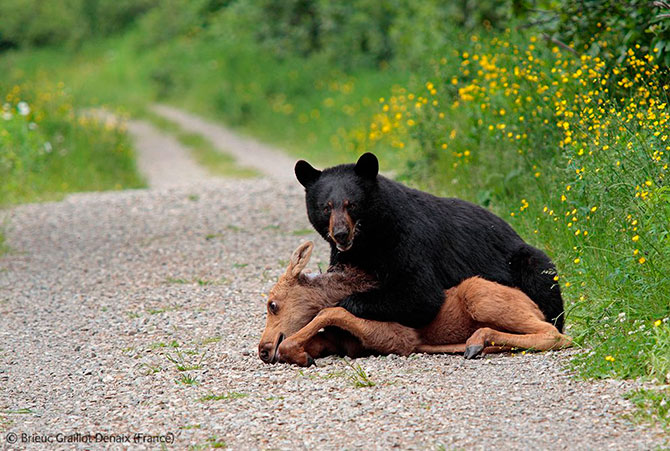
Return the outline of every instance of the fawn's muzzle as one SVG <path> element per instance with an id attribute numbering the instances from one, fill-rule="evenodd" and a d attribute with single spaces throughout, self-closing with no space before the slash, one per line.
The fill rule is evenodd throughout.
<path id="1" fill-rule="evenodd" d="M 259 346 L 259 352 L 258 350 L 259 357 L 263 362 L 272 364 L 278 362 L 278 353 L 277 351 L 279 346 L 285 337 L 281 332 L 276 343 L 270 342 L 260 343 Z"/>

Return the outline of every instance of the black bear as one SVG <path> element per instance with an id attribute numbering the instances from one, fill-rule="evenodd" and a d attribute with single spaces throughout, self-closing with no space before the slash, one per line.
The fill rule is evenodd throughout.
<path id="1" fill-rule="evenodd" d="M 539 306 L 548 321 L 563 331 L 563 304 L 555 266 L 545 253 L 529 245 L 502 219 L 480 206 L 455 198 L 441 198 L 406 186 L 378 175 L 379 164 L 375 155 L 366 152 L 355 164 L 344 164 L 319 171 L 302 159 L 295 164 L 295 175 L 305 188 L 308 218 L 319 234 L 331 244 L 331 265 L 351 264 L 375 276 L 381 285 L 379 289 L 350 295 L 339 304 L 356 316 L 382 321 L 394 321 L 412 327 L 423 327 L 435 317 L 444 300 L 444 290 L 453 287 L 468 277 L 477 276 L 522 290 Z"/>

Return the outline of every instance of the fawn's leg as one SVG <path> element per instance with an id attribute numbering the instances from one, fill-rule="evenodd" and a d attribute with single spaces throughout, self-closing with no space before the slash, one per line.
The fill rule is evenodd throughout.
<path id="1" fill-rule="evenodd" d="M 465 355 L 466 358 L 473 358 L 489 346 L 502 347 L 506 349 L 513 348 L 530 349 L 538 351 L 545 351 L 559 349 L 571 346 L 572 340 L 568 337 L 559 333 L 557 329 L 552 325 L 545 322 L 548 327 L 543 331 L 537 333 L 517 334 L 502 332 L 486 327 L 478 329 L 467 341 Z"/>
<path id="2" fill-rule="evenodd" d="M 332 307 L 323 310 L 307 325 L 293 335 L 287 338 L 280 344 L 279 351 L 282 361 L 293 363 L 303 366 L 313 363 L 311 357 L 306 355 L 305 344 L 322 329 L 326 327 L 337 327 L 350 333 L 359 340 L 364 348 L 384 354 L 395 353 L 406 355 L 412 352 L 419 342 L 418 332 L 414 329 L 395 323 L 380 322 L 358 318 L 343 308 L 339 307 Z"/>
<path id="3" fill-rule="evenodd" d="M 519 290 L 478 278 L 470 278 L 460 284 L 455 294 L 473 320 L 487 326 L 478 329 L 466 342 L 465 358 L 472 358 L 478 355 L 488 346 L 501 346 L 505 348 L 517 347 L 524 349 L 531 349 L 543 351 L 571 346 L 572 338 L 560 333 L 556 327 L 544 320 L 544 316 L 537 305 L 526 295 Z M 495 329 L 506 331 L 502 332 Z"/>
<path id="4" fill-rule="evenodd" d="M 418 345 L 415 350 L 418 353 L 438 354 L 443 353 L 457 353 L 459 354 L 465 352 L 466 347 L 465 342 L 461 344 L 435 345 Z"/>
<path id="5" fill-rule="evenodd" d="M 327 335 L 322 332 L 319 332 L 305 343 L 305 351 L 313 358 L 325 357 L 326 356 L 336 354 L 339 346 L 333 341 L 333 337 Z"/>
<path id="6" fill-rule="evenodd" d="M 359 340 L 353 336 L 339 329 L 330 328 L 323 331 L 318 332 L 315 336 L 308 340 L 304 347 L 306 353 L 314 359 L 331 355 L 345 355 L 354 357 L 366 354 Z"/>
<path id="7" fill-rule="evenodd" d="M 466 343 L 459 344 L 439 345 L 418 345 L 415 352 L 419 353 L 436 354 L 463 354 L 466 350 Z M 509 346 L 487 346 L 482 353 L 485 354 L 513 351 L 516 348 Z"/>

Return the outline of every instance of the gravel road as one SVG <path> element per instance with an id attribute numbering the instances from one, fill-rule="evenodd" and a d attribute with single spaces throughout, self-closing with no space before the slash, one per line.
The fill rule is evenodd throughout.
<path id="1" fill-rule="evenodd" d="M 575 380 L 565 368 L 570 352 L 487 357 L 469 362 L 458 356 L 371 357 L 352 362 L 366 371 L 374 386 L 356 386 L 353 366 L 339 358 L 326 358 L 310 369 L 262 364 L 255 352 L 265 319 L 264 296 L 283 269 L 290 254 L 300 241 L 312 238 L 318 245 L 310 267 L 327 264 L 328 251 L 307 222 L 299 183 L 269 177 L 241 181 L 216 179 L 193 180 L 167 187 L 156 181 L 153 189 L 71 195 L 61 202 L 25 205 L 1 213 L 8 226 L 8 243 L 14 251 L 0 258 L 0 447 L 23 450 L 22 432 L 34 439 L 59 440 L 58 433 L 85 441 L 88 434 L 131 440 L 121 447 L 159 449 L 156 436 L 163 436 L 173 449 L 206 449 L 224 444 L 233 449 L 455 449 L 653 449 L 664 444 L 660 431 L 625 419 L 632 407 L 621 395 L 635 386 L 633 382 L 609 381 L 588 382 Z M 67 443 L 64 448 L 119 448 L 119 443 Z"/>

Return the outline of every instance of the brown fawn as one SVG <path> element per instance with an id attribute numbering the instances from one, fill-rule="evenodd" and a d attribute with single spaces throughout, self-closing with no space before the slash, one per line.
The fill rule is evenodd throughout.
<path id="1" fill-rule="evenodd" d="M 309 261 L 314 244 L 309 241 L 301 244 L 293 253 L 287 269 L 269 293 L 266 324 L 259 346 L 259 357 L 266 363 L 284 362 L 305 366 L 313 364 L 315 358 L 335 354 L 357 357 L 374 354 L 451 353 L 464 353 L 465 358 L 471 359 L 482 353 L 501 352 L 517 348 L 544 351 L 570 347 L 573 341 L 548 322 L 536 304 L 522 291 L 477 277 L 471 277 L 445 292 L 445 300 L 436 318 L 423 329 L 415 329 L 396 323 L 362 319 L 337 306 L 338 302 L 352 293 L 365 291 L 376 287 L 376 282 L 372 277 L 358 269 L 348 266 L 336 267 L 323 274 L 315 274 L 303 270 Z"/>

